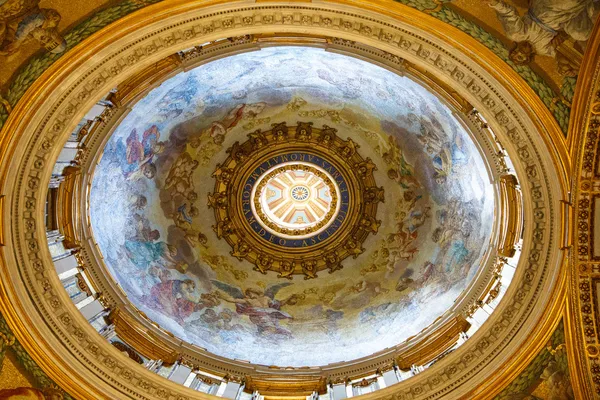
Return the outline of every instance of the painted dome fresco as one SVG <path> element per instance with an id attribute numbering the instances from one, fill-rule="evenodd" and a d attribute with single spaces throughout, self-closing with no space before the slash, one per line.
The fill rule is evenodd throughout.
<path id="1" fill-rule="evenodd" d="M 151 91 L 132 108 L 109 138 L 93 178 L 89 204 L 92 229 L 109 272 L 133 305 L 174 335 L 219 356 L 267 365 L 290 366 L 318 366 L 365 357 L 392 347 L 423 330 L 451 308 L 467 289 L 489 254 L 494 222 L 494 192 L 485 162 L 466 127 L 440 99 L 415 81 L 359 59 L 311 48 L 273 47 L 216 60 L 176 75 Z"/>

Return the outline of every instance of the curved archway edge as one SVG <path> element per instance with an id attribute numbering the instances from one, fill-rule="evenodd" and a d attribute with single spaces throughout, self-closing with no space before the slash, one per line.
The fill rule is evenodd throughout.
<path id="1" fill-rule="evenodd" d="M 564 294 L 563 254 L 556 250 L 562 242 L 558 201 L 566 196 L 568 160 L 560 130 L 547 110 L 527 85 L 488 50 L 464 34 L 401 4 L 392 3 L 383 8 L 381 2 L 265 3 L 179 2 L 158 3 L 130 15 L 90 37 L 58 61 L 39 78 L 14 109 L 3 129 L 0 182 L 5 199 L 2 215 L 5 244 L 2 254 L 2 297 L 0 308 L 20 341 L 49 375 L 79 398 L 116 398 L 125 395 L 135 398 L 198 398 L 198 393 L 163 380 L 121 358 L 85 322 L 71 304 L 58 279 L 47 266 L 52 266 L 45 244 L 45 232 L 36 222 L 43 220 L 45 193 L 53 160 L 57 158 L 63 143 L 85 112 L 106 92 L 137 71 L 177 51 L 219 38 L 273 31 L 302 34 L 319 33 L 361 42 L 435 70 L 443 80 L 452 85 L 484 115 L 510 154 L 521 160 L 520 175 L 528 180 L 523 185 L 529 210 L 534 216 L 527 227 L 522 262 L 505 301 L 483 329 L 462 348 L 416 378 L 373 394 L 369 398 L 437 398 L 452 391 L 454 396 L 468 393 L 466 382 L 481 388 L 474 396 L 487 397 L 497 389 L 490 385 L 491 369 L 509 365 L 505 376 L 516 375 L 519 349 L 542 346 L 546 327 L 539 324 L 542 319 L 556 323 L 561 314 Z"/>

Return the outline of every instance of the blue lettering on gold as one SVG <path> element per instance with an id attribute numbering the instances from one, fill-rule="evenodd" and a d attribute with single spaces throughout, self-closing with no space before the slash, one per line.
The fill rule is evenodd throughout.
<path id="1" fill-rule="evenodd" d="M 242 194 L 242 210 L 247 222 L 253 230 L 265 240 L 276 245 L 289 248 L 298 247 L 308 247 L 317 245 L 330 237 L 337 231 L 345 220 L 348 211 L 349 195 L 348 186 L 344 175 L 338 170 L 336 166 L 319 156 L 313 154 L 301 152 L 291 152 L 286 154 L 271 157 L 258 166 L 250 174 L 246 180 Z M 337 184 L 340 192 L 340 208 L 335 219 L 327 229 L 319 234 L 305 239 L 287 240 L 265 230 L 261 224 L 257 221 L 252 211 L 250 201 L 252 189 L 260 176 L 268 170 L 282 163 L 290 161 L 290 160 L 307 162 L 319 166 L 329 173 Z"/>

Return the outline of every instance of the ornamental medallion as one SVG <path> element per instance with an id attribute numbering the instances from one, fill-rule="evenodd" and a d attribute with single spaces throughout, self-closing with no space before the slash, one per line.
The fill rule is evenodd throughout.
<path id="1" fill-rule="evenodd" d="M 219 238 L 225 239 L 232 247 L 231 254 L 240 260 L 245 259 L 255 265 L 255 270 L 265 274 L 271 270 L 280 277 L 291 279 L 294 274 L 303 274 L 305 279 L 316 278 L 319 271 L 328 269 L 330 273 L 342 268 L 342 260 L 350 256 L 355 258 L 363 252 L 362 244 L 370 233 L 376 234 L 381 222 L 376 218 L 378 202 L 383 201 L 383 188 L 377 187 L 373 174 L 376 167 L 369 158 L 363 160 L 358 151 L 359 146 L 350 139 L 344 140 L 338 137 L 336 130 L 325 125 L 322 129 L 313 128 L 311 123 L 298 122 L 297 126 L 289 127 L 284 123 L 274 124 L 271 130 L 264 132 L 259 130 L 249 134 L 247 141 L 241 144 L 237 142 L 227 150 L 228 158 L 214 171 L 215 191 L 208 195 L 209 204 L 214 210 L 216 223 L 213 228 Z"/>

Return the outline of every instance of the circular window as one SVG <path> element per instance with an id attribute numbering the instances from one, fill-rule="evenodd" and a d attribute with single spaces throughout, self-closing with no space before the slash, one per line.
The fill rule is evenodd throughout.
<path id="1" fill-rule="evenodd" d="M 279 233 L 289 237 L 302 237 L 319 232 L 327 228 L 335 218 L 338 210 L 339 189 L 331 176 L 319 167 L 301 163 L 289 163 L 269 170 L 258 179 L 253 191 L 254 209 L 264 227 L 273 233 Z"/>

